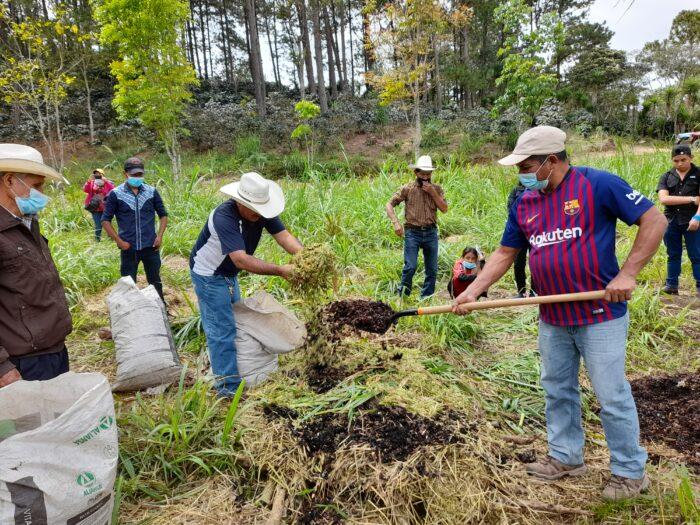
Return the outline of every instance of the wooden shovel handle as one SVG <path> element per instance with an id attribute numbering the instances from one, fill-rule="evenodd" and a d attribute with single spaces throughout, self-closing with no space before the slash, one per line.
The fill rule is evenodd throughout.
<path id="1" fill-rule="evenodd" d="M 605 294 L 605 290 L 594 291 L 552 295 L 510 299 L 503 299 L 480 302 L 469 303 L 467 306 L 469 310 L 481 310 L 495 308 L 512 307 L 530 305 L 534 305 L 583 301 L 604 299 Z M 447 313 L 451 312 L 453 304 L 419 308 L 416 315 L 427 315 Z"/>

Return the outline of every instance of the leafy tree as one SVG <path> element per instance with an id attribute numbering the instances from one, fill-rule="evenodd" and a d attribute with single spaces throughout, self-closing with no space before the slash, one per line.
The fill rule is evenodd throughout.
<path id="1" fill-rule="evenodd" d="M 295 104 L 295 113 L 300 122 L 290 135 L 292 139 L 303 141 L 305 144 L 307 152 L 307 170 L 313 165 L 314 148 L 315 150 L 314 132 L 310 122 L 319 116 L 321 111 L 318 105 L 306 100 L 302 100 Z"/>
<path id="2" fill-rule="evenodd" d="M 392 67 L 380 72 L 366 74 L 367 81 L 379 90 L 380 105 L 386 105 L 396 102 L 406 104 L 412 101 L 414 128 L 414 155 L 418 158 L 422 134 L 420 103 L 422 98 L 430 89 L 427 76 L 436 68 L 435 52 L 452 34 L 453 29 L 467 24 L 472 13 L 467 6 L 460 6 L 452 12 L 448 12 L 437 0 L 397 0 L 384 6 L 380 13 L 389 21 L 389 27 L 377 34 L 376 49 L 387 45 L 392 51 Z"/>
<path id="3" fill-rule="evenodd" d="M 700 44 L 700 10 L 683 10 L 677 14 L 673 21 L 670 33 L 670 40 L 676 44 L 689 44 L 692 48 Z"/>
<path id="4" fill-rule="evenodd" d="M 67 91 L 76 78 L 71 73 L 74 66 L 65 56 L 70 42 L 78 39 L 78 27 L 74 25 L 66 25 L 60 19 L 65 12 L 62 6 L 55 7 L 58 20 L 25 17 L 20 23 L 10 19 L 8 8 L 0 4 L 0 32 L 5 38 L 3 44 L 5 50 L 0 61 L 0 94 L 4 102 L 19 109 L 24 117 L 36 127 L 47 149 L 50 162 L 60 171 L 64 166 L 64 146 L 60 115 L 61 106 L 67 95 Z"/>
<path id="5" fill-rule="evenodd" d="M 604 47 L 592 49 L 581 54 L 578 60 L 571 69 L 568 75 L 568 79 L 574 87 L 582 88 L 593 95 L 593 105 L 597 102 L 596 98 L 600 91 L 623 77 L 626 71 L 626 56 L 624 52 Z"/>
<path id="6" fill-rule="evenodd" d="M 192 66 L 187 62 L 179 37 L 189 16 L 189 5 L 183 0 L 142 0 L 138 2 L 119 0 L 105 0 L 97 7 L 96 14 L 102 25 L 101 42 L 115 47 L 119 56 L 111 65 L 111 71 L 117 81 L 113 105 L 122 119 L 138 117 L 148 129 L 152 129 L 161 141 L 171 161 L 173 173 L 177 176 L 181 171 L 181 164 L 179 138 L 184 131 L 180 123 L 185 106 L 192 98 L 190 88 L 198 83 Z"/>
<path id="7" fill-rule="evenodd" d="M 516 106 L 533 122 L 536 115 L 545 100 L 553 96 L 556 83 L 556 75 L 548 71 L 544 55 L 553 52 L 557 45 L 562 43 L 565 35 L 562 24 L 550 13 L 543 15 L 538 31 L 525 29 L 533 10 L 522 0 L 509 0 L 500 4 L 495 12 L 495 20 L 502 25 L 505 39 L 497 54 L 504 58 L 503 69 L 495 84 L 504 88 L 503 94 L 495 101 L 494 113 L 500 114 L 512 105 Z"/>

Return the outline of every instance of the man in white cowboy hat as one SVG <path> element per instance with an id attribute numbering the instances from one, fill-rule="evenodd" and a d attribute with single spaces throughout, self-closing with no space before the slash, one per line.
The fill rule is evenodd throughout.
<path id="1" fill-rule="evenodd" d="M 37 215 L 46 205 L 49 199 L 43 192 L 47 180 L 67 182 L 58 172 L 43 163 L 42 154 L 33 148 L 17 144 L 0 144 L 0 389 L 18 380 L 46 380 L 68 371 L 69 365 L 65 339 L 72 329 L 72 323 L 63 287 L 46 241 L 40 233 Z"/>
<path id="2" fill-rule="evenodd" d="M 435 169 L 430 156 L 424 155 L 413 165 L 408 166 L 415 172 L 416 179 L 400 188 L 386 205 L 386 212 L 392 223 L 396 235 L 404 238 L 404 263 L 399 291 L 400 295 L 411 295 L 413 277 L 417 269 L 418 251 L 423 250 L 425 272 L 425 278 L 421 291 L 422 298 L 432 295 L 435 290 L 438 266 L 438 246 L 437 209 L 446 214 L 448 209 L 443 190 L 440 186 L 431 182 L 432 173 Z M 405 203 L 405 222 L 403 226 L 393 210 L 401 202 Z"/>
<path id="3" fill-rule="evenodd" d="M 190 259 L 191 276 L 199 304 L 203 328 L 206 336 L 212 369 L 216 377 L 215 386 L 220 397 L 229 397 L 234 395 L 240 383 L 235 346 L 236 327 L 232 306 L 240 297 L 238 275 L 241 270 L 260 275 L 274 275 L 289 279 L 293 266 L 272 264 L 256 258 L 254 254 L 264 229 L 271 234 L 279 245 L 291 255 L 303 249 L 301 243 L 287 231 L 279 216 L 285 208 L 285 200 L 281 186 L 254 172 L 243 174 L 240 181 L 225 185 L 220 191 L 231 198 L 216 208 L 209 216 L 191 252 Z"/>
<path id="4" fill-rule="evenodd" d="M 570 166 L 565 149 L 566 132 L 554 127 L 539 126 L 522 133 L 512 154 L 498 161 L 504 166 L 517 166 L 521 183 L 527 188 L 511 207 L 501 243 L 471 286 L 455 300 L 454 313 L 466 314 L 470 303 L 504 275 L 520 250 L 529 249 L 532 286 L 539 296 L 605 290 L 605 300 L 540 305 L 539 346 L 541 361 L 541 382 L 545 392 L 545 411 L 549 448 L 547 457 L 526 466 L 527 473 L 537 478 L 550 480 L 586 474 L 578 367 L 582 358 L 601 409 L 600 416 L 610 454 L 611 479 L 601 494 L 605 499 L 617 500 L 636 496 L 648 488 L 649 480 L 645 472 L 647 453 L 639 442 L 639 421 L 630 386 L 625 376 L 625 355 L 629 319 L 626 302 L 631 298 L 637 276 L 659 247 L 666 225 L 664 217 L 651 201 L 617 175 L 588 167 Z M 630 253 L 620 269 L 615 252 L 617 219 L 640 227 Z"/>

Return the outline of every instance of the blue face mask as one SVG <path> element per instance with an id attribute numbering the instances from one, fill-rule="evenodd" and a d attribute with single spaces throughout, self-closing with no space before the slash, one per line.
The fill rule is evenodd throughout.
<path id="1" fill-rule="evenodd" d="M 521 183 L 526 189 L 533 190 L 542 190 L 546 188 L 549 183 L 549 177 L 546 179 L 541 181 L 537 179 L 537 175 L 539 171 L 544 165 L 547 162 L 545 161 L 535 172 L 519 174 L 519 179 Z M 551 171 L 550 174 L 551 177 Z"/>
<path id="2" fill-rule="evenodd" d="M 30 187 L 20 178 L 16 177 L 22 184 L 30 190 L 28 197 L 20 197 L 15 194 L 15 200 L 20 212 L 24 215 L 36 215 L 45 208 L 49 200 L 47 196 L 35 189 Z"/>
<path id="3" fill-rule="evenodd" d="M 476 268 L 476 263 L 465 261 L 464 262 L 463 260 L 462 265 L 465 269 L 472 270 Z"/>
<path id="4" fill-rule="evenodd" d="M 128 177 L 127 182 L 128 185 L 134 188 L 139 188 L 143 183 L 144 182 L 143 177 Z"/>

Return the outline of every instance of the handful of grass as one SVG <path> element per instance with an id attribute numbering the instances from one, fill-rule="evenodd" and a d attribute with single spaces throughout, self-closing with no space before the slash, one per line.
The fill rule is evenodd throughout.
<path id="1" fill-rule="evenodd" d="M 312 244 L 305 247 L 293 257 L 292 262 L 294 270 L 290 280 L 291 287 L 294 292 L 307 297 L 326 291 L 333 286 L 337 278 L 336 260 L 333 252 L 327 244 Z"/>

